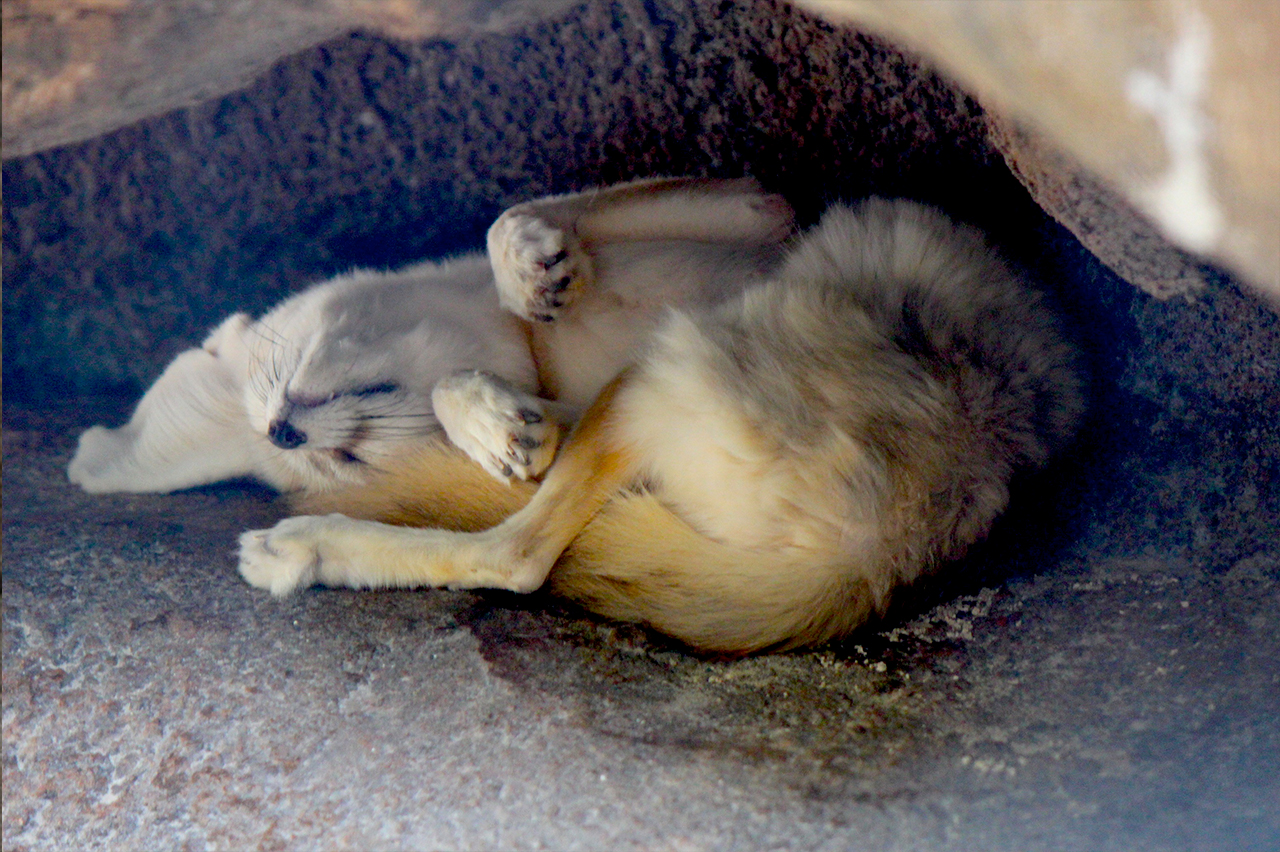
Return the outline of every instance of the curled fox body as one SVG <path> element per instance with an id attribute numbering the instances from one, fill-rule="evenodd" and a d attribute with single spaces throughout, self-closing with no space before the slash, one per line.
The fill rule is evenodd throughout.
<path id="1" fill-rule="evenodd" d="M 241 477 L 254 477 L 283 492 L 306 495 L 364 483 L 420 444 L 445 438 L 497 478 L 534 479 L 551 463 L 563 427 L 573 422 L 612 377 L 629 364 L 671 307 L 705 306 L 721 301 L 774 269 L 793 226 L 790 206 L 749 179 L 722 181 L 677 178 L 647 180 L 521 204 L 506 211 L 489 230 L 488 251 L 389 271 L 354 270 L 291 297 L 256 321 L 241 313 L 227 318 L 200 347 L 179 354 L 142 398 L 129 422 L 120 428 L 93 427 L 82 435 L 67 474 L 89 492 L 165 492 Z"/>
<path id="2" fill-rule="evenodd" d="M 985 534 L 1006 503 L 1013 473 L 1040 466 L 1072 433 L 1084 407 L 1076 359 L 1041 300 L 996 257 L 977 233 L 915 203 L 879 200 L 831 208 L 814 228 L 789 239 L 784 255 L 761 261 L 756 251 L 777 246 L 783 207 L 762 194 L 749 206 L 717 185 L 679 182 L 636 184 L 613 200 L 591 206 L 575 195 L 526 212 L 546 246 L 507 257 L 503 252 L 538 242 L 512 239 L 513 221 L 499 218 L 489 239 L 499 291 L 535 295 L 501 302 L 535 321 L 532 348 L 546 390 L 580 404 L 567 415 L 577 423 L 550 460 L 523 480 L 506 468 L 523 460 L 520 428 L 490 430 L 472 442 L 418 441 L 358 480 L 304 492 L 300 504 L 309 513 L 241 537 L 240 570 L 247 582 L 280 595 L 304 586 L 501 588 L 525 592 L 545 586 L 607 616 L 642 622 L 700 649 L 733 654 L 814 644 L 845 634 L 884 607 L 892 589 L 956 557 Z M 695 281 L 715 266 L 714 293 L 682 285 L 680 299 L 661 292 L 629 298 L 657 309 L 608 345 L 571 343 L 613 297 L 593 292 L 602 266 L 625 257 L 612 273 L 618 289 L 663 284 L 661 272 L 628 277 L 623 270 L 685 263 L 680 280 Z M 462 404 L 450 438 L 484 405 Z M 674 244 L 708 246 L 706 251 L 661 254 Z M 474 463 L 488 453 L 498 461 L 484 470 Z M 570 325 L 572 313 L 594 304 L 592 311 Z M 605 357 L 589 363 L 593 346 L 604 346 Z M 548 286 L 547 271 L 571 270 Z"/>

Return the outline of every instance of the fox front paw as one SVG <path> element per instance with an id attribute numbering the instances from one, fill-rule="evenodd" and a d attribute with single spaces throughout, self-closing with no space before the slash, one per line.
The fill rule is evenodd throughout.
<path id="1" fill-rule="evenodd" d="M 573 235 L 537 216 L 514 208 L 499 217 L 488 232 L 488 250 L 501 302 L 504 308 L 528 320 L 550 322 L 556 319 L 577 290 L 591 277 L 589 259 Z"/>
<path id="2" fill-rule="evenodd" d="M 252 586 L 270 591 L 274 596 L 283 597 L 298 589 L 314 585 L 318 580 L 321 561 L 318 539 L 321 529 L 316 522 L 324 522 L 324 518 L 309 516 L 287 518 L 271 529 L 248 531 L 241 535 L 239 541 L 239 574 Z"/>
<path id="3" fill-rule="evenodd" d="M 535 478 L 543 474 L 553 461 L 561 435 L 561 428 L 551 417 L 543 400 L 519 390 L 495 375 L 481 371 L 463 371 L 447 377 L 435 386 L 432 398 L 435 413 L 450 440 L 495 477 L 504 481 Z"/>

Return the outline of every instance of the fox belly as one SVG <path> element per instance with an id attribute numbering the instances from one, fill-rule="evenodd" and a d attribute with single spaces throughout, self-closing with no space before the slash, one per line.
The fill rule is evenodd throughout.
<path id="1" fill-rule="evenodd" d="M 659 498 L 698 531 L 716 540 L 754 549 L 801 549 L 825 553 L 836 549 L 857 550 L 859 541 L 875 536 L 883 483 L 882 471 L 861 445 L 837 429 L 791 441 L 777 425 L 788 416 L 785 401 L 767 399 L 751 391 L 752 377 L 733 376 L 742 369 L 686 316 L 673 318 L 658 336 L 658 344 L 619 398 L 616 421 L 619 439 L 636 453 L 644 479 Z"/>

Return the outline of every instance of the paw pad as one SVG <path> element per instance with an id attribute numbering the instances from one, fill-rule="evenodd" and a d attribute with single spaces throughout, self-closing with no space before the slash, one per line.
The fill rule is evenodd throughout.
<path id="1" fill-rule="evenodd" d="M 501 303 L 505 308 L 527 319 L 542 322 L 554 322 L 570 300 L 572 291 L 583 283 L 590 273 L 588 261 L 572 234 L 534 215 L 520 212 L 518 207 L 503 214 L 489 230 L 488 248 Z"/>
<path id="2" fill-rule="evenodd" d="M 496 477 L 506 480 L 514 478 L 526 480 L 540 476 L 552 463 L 561 435 L 560 426 L 546 415 L 543 401 L 510 385 L 495 375 L 480 371 L 463 371 L 452 375 L 441 381 L 433 391 L 433 407 L 450 440 Z"/>

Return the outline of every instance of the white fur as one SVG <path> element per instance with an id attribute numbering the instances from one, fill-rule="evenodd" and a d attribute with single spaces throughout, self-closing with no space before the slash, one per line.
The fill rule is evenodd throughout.
<path id="1" fill-rule="evenodd" d="M 824 460 L 816 465 L 798 465 L 774 430 L 761 427 L 760 401 L 751 395 L 726 392 L 715 347 L 690 318 L 677 314 L 663 329 L 639 378 L 622 398 L 617 419 L 620 436 L 643 458 L 646 478 L 670 507 L 696 529 L 717 540 L 760 549 L 810 548 L 833 539 L 862 539 L 875 532 L 873 487 L 854 495 L 846 494 L 845 468 L 857 469 L 861 478 L 883 486 L 884 472 L 848 435 L 835 428 L 819 440 L 839 447 L 812 447 L 814 457 Z M 828 463 L 834 457 L 847 459 L 842 466 Z"/>
<path id="2" fill-rule="evenodd" d="M 284 420 L 307 436 L 307 443 L 293 450 L 267 444 L 270 460 L 263 479 L 286 491 L 323 488 L 326 480 L 339 482 L 363 475 L 362 465 L 381 468 L 392 462 L 405 445 L 440 431 L 430 398 L 438 382 L 460 369 L 481 369 L 500 375 L 526 392 L 537 390 L 536 372 L 522 328 L 497 305 L 484 257 L 470 256 L 443 263 L 424 263 L 393 273 L 356 272 L 315 288 L 281 305 L 257 323 L 251 370 L 245 384 L 245 412 L 254 435 L 269 436 L 272 424 Z"/>
<path id="3" fill-rule="evenodd" d="M 130 422 L 120 429 L 92 428 L 82 434 L 68 472 L 69 479 L 91 493 L 171 491 L 225 479 L 254 475 L 266 460 L 245 419 L 242 398 L 249 357 L 243 340 L 248 320 L 241 313 L 228 318 L 206 340 L 203 347 L 187 350 L 171 363 L 139 405 Z"/>
<path id="4" fill-rule="evenodd" d="M 250 475 L 282 491 L 317 490 L 362 479 L 366 467 L 383 468 L 409 443 L 440 431 L 430 399 L 437 382 L 460 369 L 482 369 L 501 375 L 516 387 L 536 392 L 538 382 L 526 335 L 517 321 L 498 306 L 483 255 L 439 263 L 423 263 L 394 272 L 355 271 L 291 297 L 254 323 L 239 314 L 222 324 L 203 348 L 183 352 L 144 396 L 129 423 L 119 429 L 93 428 L 84 434 L 68 470 L 70 478 L 90 492 L 175 490 Z M 272 423 L 286 422 L 306 439 L 301 446 L 284 450 L 269 439 Z"/>
<path id="5" fill-rule="evenodd" d="M 401 528 L 336 516 L 297 518 L 241 538 L 241 570 L 247 581 L 279 595 L 312 582 L 361 587 L 415 585 L 490 586 L 524 592 L 549 580 L 553 589 L 607 615 L 644 621 L 699 647 L 735 652 L 821 641 L 847 632 L 885 604 L 891 589 L 956 556 L 982 537 L 1006 505 L 1013 471 L 1039 466 L 1071 433 L 1084 407 L 1075 357 L 1040 298 L 1006 268 L 977 233 L 913 203 L 871 200 L 855 207 L 833 207 L 816 228 L 798 239 L 773 279 L 712 307 L 670 312 L 630 371 L 608 386 L 582 419 L 532 499 L 498 526 L 478 534 Z M 402 496 L 432 473 L 410 470 L 386 483 Z"/>
<path id="6" fill-rule="evenodd" d="M 917 204 L 877 200 L 829 210 L 816 228 L 780 246 L 791 224 L 790 209 L 751 183 L 674 180 L 638 183 L 520 205 L 501 216 L 488 235 L 494 276 L 479 256 L 387 273 L 354 272 L 289 300 L 254 324 L 233 316 L 198 350 L 180 357 L 143 400 L 126 428 L 86 432 L 70 474 L 88 488 L 179 487 L 247 471 L 282 489 L 298 489 L 316 510 L 345 513 L 296 517 L 240 537 L 240 572 L 247 582 L 280 596 L 305 585 L 497 587 L 525 593 L 543 584 L 605 615 L 643 621 L 700 648 L 734 652 L 818 642 L 846 633 L 885 605 L 891 589 L 963 553 L 1005 508 L 1014 471 L 1038 466 L 1070 435 L 1083 406 L 1075 358 L 1040 299 L 1010 272 L 975 232 Z M 412 524 L 456 523 L 474 534 L 389 525 L 346 515 Z M 479 466 L 440 444 L 440 429 Z M 560 426 L 577 421 L 561 447 Z"/>
<path id="7" fill-rule="evenodd" d="M 581 250 L 573 233 L 546 221 L 535 213 L 518 209 L 505 212 L 490 228 L 487 235 L 487 248 L 493 265 L 495 282 L 502 307 L 529 321 L 550 321 L 558 315 L 565 301 L 592 278 L 589 256 Z"/>
<path id="8" fill-rule="evenodd" d="M 551 464 L 561 433 L 560 425 L 553 419 L 550 405 L 534 395 L 522 392 L 493 374 L 479 371 L 461 371 L 445 378 L 435 386 L 432 396 L 433 408 L 451 442 L 477 461 L 496 478 L 526 480 L 540 476 Z"/>
<path id="9" fill-rule="evenodd" d="M 626 367 L 670 306 L 712 302 L 767 269 L 791 223 L 790 208 L 749 181 L 711 182 L 658 180 L 526 203 L 504 213 L 488 233 L 490 258 L 477 254 L 385 272 L 355 270 L 289 298 L 255 322 L 240 314 L 220 325 L 203 347 L 180 354 L 143 398 L 128 424 L 116 430 L 97 426 L 84 433 L 67 474 L 89 492 L 176 490 L 237 477 L 254 477 L 283 492 L 313 492 L 361 482 L 373 471 L 387 469 L 408 447 L 441 431 L 500 480 L 538 477 L 552 461 L 560 432 L 620 370 Z M 617 204 L 641 212 L 655 195 L 670 218 L 678 208 L 663 190 L 672 185 L 708 187 L 733 204 L 736 220 L 701 228 L 714 242 L 653 242 L 654 230 L 666 222 L 641 216 L 632 232 L 607 215 L 608 234 L 594 232 L 590 219 Z M 698 192 L 680 190 L 695 219 L 702 218 Z M 519 411 L 537 411 L 543 422 L 523 422 Z M 743 238 L 735 229 L 745 217 L 753 230 Z M 578 239 L 589 234 L 594 252 L 588 255 Z M 535 398 L 540 392 L 560 401 L 557 407 Z"/>

